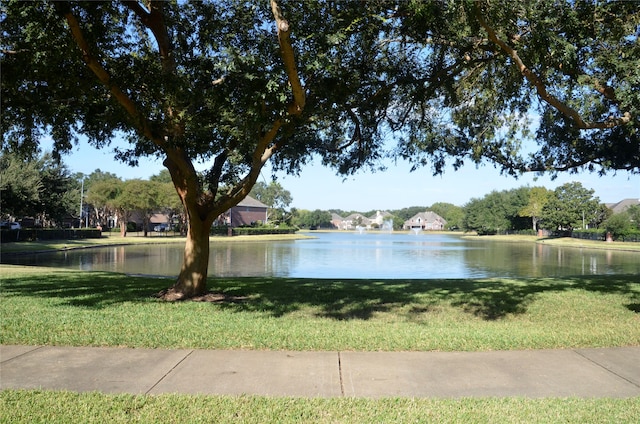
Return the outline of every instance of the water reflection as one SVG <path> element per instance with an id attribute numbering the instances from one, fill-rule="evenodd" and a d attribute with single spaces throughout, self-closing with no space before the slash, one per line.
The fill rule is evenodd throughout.
<path id="1" fill-rule="evenodd" d="M 545 244 L 489 242 L 485 239 L 467 240 L 453 235 L 369 233 L 317 233 L 318 239 L 274 242 L 212 243 L 209 270 L 211 276 L 271 276 L 305 278 L 470 278 L 493 277 L 547 277 L 571 275 L 612 274 L 640 274 L 640 253 L 553 247 Z M 61 267 L 85 270 L 99 270 L 137 274 L 176 276 L 182 263 L 183 248 L 181 244 L 141 246 L 119 246 L 8 258 L 3 256 L 4 263 Z"/>
<path id="2" fill-rule="evenodd" d="M 531 277 L 549 277 L 573 275 L 625 274 L 640 273 L 640 254 L 633 252 L 571 248 L 549 246 L 542 243 L 532 244 L 520 244 L 493 242 L 489 243 L 471 240 L 469 245 L 479 247 L 465 251 L 465 260 L 468 267 L 483 270 L 487 275 L 496 276 Z"/>

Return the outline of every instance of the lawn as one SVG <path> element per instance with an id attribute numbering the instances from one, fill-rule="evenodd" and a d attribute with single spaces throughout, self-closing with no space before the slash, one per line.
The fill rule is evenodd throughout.
<path id="1" fill-rule="evenodd" d="M 0 343 L 6 344 L 180 348 L 364 351 L 533 349 L 640 345 L 640 285 L 637 276 L 586 276 L 558 279 L 402 280 L 330 280 L 267 278 L 227 278 L 210 280 L 210 288 L 219 294 L 215 301 L 164 303 L 149 296 L 169 285 L 172 281 L 111 273 L 0 265 L 2 280 L 0 292 Z M 0 393 L 0 423 L 134 422 L 351 423 L 373 422 L 530 423 L 563 422 L 586 423 L 606 422 L 635 423 L 640 420 L 640 399 L 531 399 L 513 398 L 433 399 L 275 398 L 255 396 L 125 395 L 29 390 L 5 390 Z"/>
<path id="2" fill-rule="evenodd" d="M 463 399 L 456 400 L 420 399 L 300 398 L 274 398 L 251 396 L 208 396 L 174 395 L 144 396 L 42 391 L 0 391 L 0 423 L 128 423 L 132 422 L 151 423 L 298 423 L 427 423 L 550 423 L 637 423 L 640 416 L 640 398 L 626 399 L 533 399 L 511 398 Z"/>
<path id="3" fill-rule="evenodd" d="M 156 300 L 150 295 L 171 284 L 171 280 L 129 276 L 113 273 L 79 271 L 1 265 L 2 284 L 0 295 L 0 343 L 6 344 L 177 348 L 360 351 L 471 351 L 521 349 L 632 346 L 640 345 L 640 283 L 637 276 L 578 276 L 569 278 L 436 280 L 326 280 L 287 278 L 232 278 L 210 279 L 210 288 L 219 294 L 214 301 L 167 303 Z"/>
<path id="4" fill-rule="evenodd" d="M 466 235 L 460 236 L 467 239 L 480 239 L 484 241 L 495 241 L 517 243 L 521 243 L 530 242 L 562 247 L 583 248 L 605 250 L 619 250 L 640 252 L 640 243 L 632 242 L 607 242 L 595 240 L 588 240 L 569 237 L 546 237 L 540 238 L 536 236 L 518 235 L 494 235 L 488 236 Z"/>
<path id="5" fill-rule="evenodd" d="M 39 252 L 63 250 L 78 249 L 118 245 L 151 244 L 185 243 L 186 238 L 172 233 L 149 233 L 148 237 L 141 236 L 142 233 L 134 233 L 122 238 L 118 233 L 103 233 L 102 238 L 88 239 L 60 240 L 50 240 L 26 242 L 11 242 L 2 244 L 1 249 L 3 254 L 9 253 L 14 254 Z M 222 236 L 211 236 L 211 240 L 227 243 L 232 242 L 284 240 L 305 238 L 309 236 L 301 234 L 284 234 L 280 235 L 259 235 L 245 236 L 245 235 L 230 237 Z"/>

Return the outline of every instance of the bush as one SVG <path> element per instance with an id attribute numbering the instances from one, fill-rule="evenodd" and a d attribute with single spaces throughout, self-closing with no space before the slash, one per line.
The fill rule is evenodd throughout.
<path id="1" fill-rule="evenodd" d="M 605 221 L 604 226 L 606 230 L 611 233 L 614 239 L 623 238 L 627 237 L 634 232 L 633 226 L 628 214 L 624 213 L 616 213 L 610 217 Z"/>
<path id="2" fill-rule="evenodd" d="M 255 235 L 278 234 L 292 234 L 299 230 L 297 227 L 282 225 L 276 227 L 271 225 L 255 225 L 253 226 L 232 227 L 224 226 L 217 226 L 211 227 L 210 232 L 211 235 L 223 236 L 232 235 Z"/>
<path id="3" fill-rule="evenodd" d="M 276 227 L 271 226 L 237 227 L 232 229 L 233 235 L 256 235 L 279 234 L 294 234 L 298 229 L 294 227 L 282 226 L 283 225 Z"/>

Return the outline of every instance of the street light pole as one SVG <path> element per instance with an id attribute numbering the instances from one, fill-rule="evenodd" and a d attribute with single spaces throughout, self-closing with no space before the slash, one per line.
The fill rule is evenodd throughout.
<path id="1" fill-rule="evenodd" d="M 79 216 L 79 228 L 83 227 L 82 226 L 82 217 L 83 203 L 83 199 L 84 181 L 84 177 L 83 177 L 81 185 L 80 207 Z"/>

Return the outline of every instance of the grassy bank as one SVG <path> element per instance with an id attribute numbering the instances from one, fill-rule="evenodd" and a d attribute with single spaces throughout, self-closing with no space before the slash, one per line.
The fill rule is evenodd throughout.
<path id="1" fill-rule="evenodd" d="M 568 278 L 454 280 L 323 280 L 284 278 L 227 278 L 210 280 L 210 287 L 222 294 L 212 302 L 164 303 L 151 298 L 151 294 L 169 285 L 172 281 L 102 272 L 86 272 L 12 266 L 1 266 L 2 286 L 0 293 L 0 343 L 5 344 L 233 349 L 402 351 L 409 350 L 472 351 L 487 350 L 591 347 L 640 345 L 640 283 L 637 276 L 583 276 Z"/>
<path id="2" fill-rule="evenodd" d="M 2 391 L 0 395 L 0 408 L 10 414 L 0 415 L 0 423 L 31 423 L 35 422 L 58 423 L 121 423 L 138 422 L 147 423 L 170 422 L 279 423 L 404 423 L 427 422 L 450 423 L 543 423 L 554 422 L 577 423 L 636 423 L 640 414 L 640 398 L 630 399 L 522 399 L 518 398 L 442 400 L 430 399 L 322 399 L 213 396 L 167 395 L 152 396 L 108 395 L 93 393 L 43 392 L 37 391 Z"/>
<path id="3" fill-rule="evenodd" d="M 563 238 L 548 238 L 542 239 L 538 242 L 550 245 L 559 246 L 579 248 L 615 250 L 623 250 L 640 252 L 640 243 L 628 242 L 609 242 L 589 240 L 585 240 L 576 238 L 565 237 Z"/>
<path id="4" fill-rule="evenodd" d="M 493 235 L 489 236 L 463 235 L 462 237 L 466 239 L 473 240 L 493 241 L 517 243 L 541 243 L 554 246 L 578 248 L 616 250 L 633 251 L 640 252 L 640 243 L 628 242 L 607 242 L 595 240 L 587 240 L 569 237 L 548 237 L 540 238 L 536 236 L 518 235 Z"/>
<path id="5" fill-rule="evenodd" d="M 185 243 L 186 238 L 181 236 L 166 234 L 154 234 L 147 237 L 139 235 L 129 235 L 126 237 L 122 237 L 118 234 L 103 233 L 103 237 L 95 239 L 59 240 L 3 243 L 0 247 L 3 253 L 13 254 L 78 249 L 118 245 L 152 244 Z M 258 241 L 289 240 L 305 238 L 309 236 L 298 234 L 285 234 L 283 235 L 260 235 L 225 237 L 221 236 L 213 236 L 209 238 L 212 243 L 229 243 Z"/>

